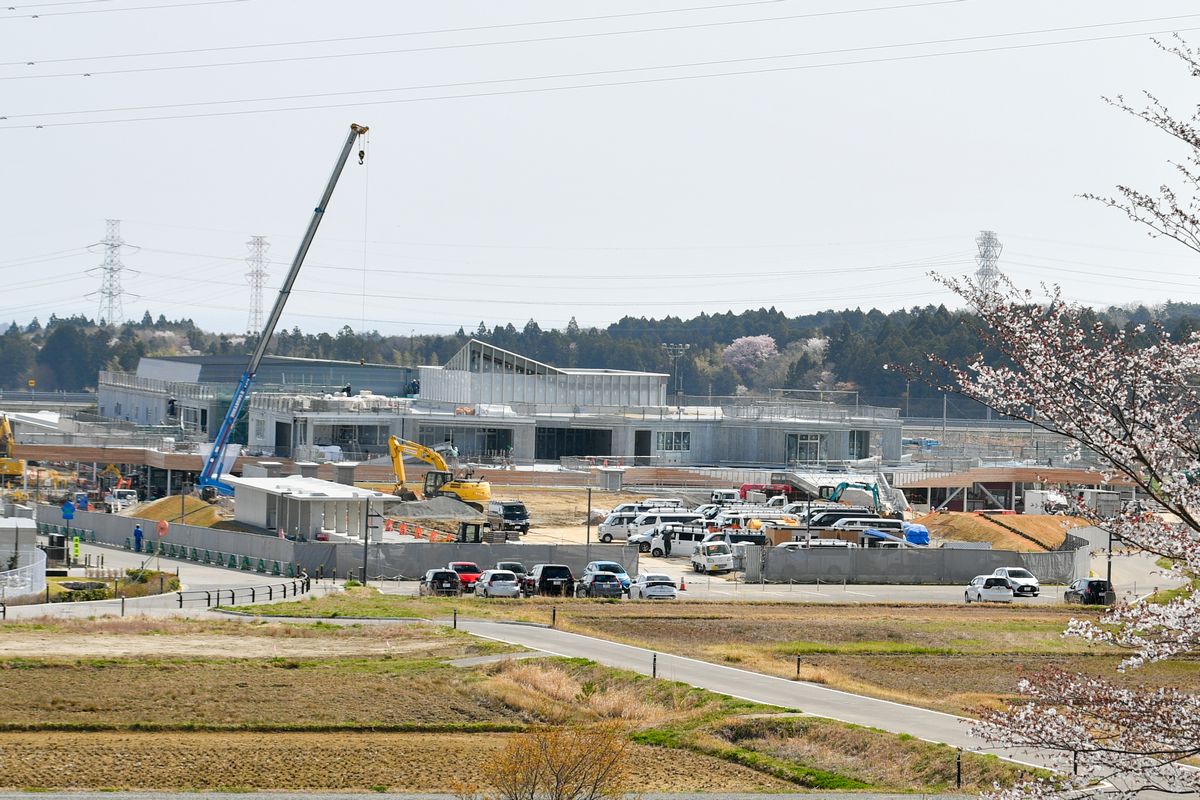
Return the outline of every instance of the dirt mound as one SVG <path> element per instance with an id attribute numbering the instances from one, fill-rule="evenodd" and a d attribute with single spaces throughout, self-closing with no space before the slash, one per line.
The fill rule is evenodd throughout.
<path id="1" fill-rule="evenodd" d="M 479 520 L 482 516 L 481 512 L 467 504 L 449 497 L 435 497 L 425 500 L 390 503 L 388 507 L 388 515 L 397 519 L 414 520 L 457 520 L 472 521 Z"/>
<path id="2" fill-rule="evenodd" d="M 170 496 L 140 505 L 126 513 L 125 516 L 154 521 L 165 520 L 169 522 L 178 522 L 203 527 L 211 527 L 222 519 L 219 508 L 195 497 L 184 496 L 182 511 L 180 496 Z"/>
<path id="3" fill-rule="evenodd" d="M 1069 529 L 1091 524 L 1085 520 L 1073 517 L 1017 514 L 987 515 L 959 512 L 934 512 L 913 521 L 927 527 L 933 537 L 956 541 L 986 542 L 996 549 L 1034 552 L 1055 549 L 1062 544 Z"/>

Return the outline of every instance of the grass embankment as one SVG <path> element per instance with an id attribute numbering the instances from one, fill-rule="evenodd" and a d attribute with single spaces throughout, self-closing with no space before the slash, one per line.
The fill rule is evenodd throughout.
<path id="1" fill-rule="evenodd" d="M 141 504 L 122 515 L 145 520 L 175 522 L 202 527 L 211 527 L 223 519 L 217 506 L 204 501 L 197 497 L 185 496 L 181 504 L 180 496 L 176 495 Z"/>
<path id="2" fill-rule="evenodd" d="M 1061 545 L 1070 529 L 1091 524 L 1089 520 L 1067 516 L 1033 515 L 1016 514 L 992 516 L 972 513 L 942 511 L 930 513 L 913 521 L 927 526 L 933 536 L 951 540 L 989 543 L 996 549 L 1037 552 L 1055 549 Z"/>
<path id="3" fill-rule="evenodd" d="M 6 787 L 33 789 L 87 788 L 159 790 L 362 790 L 385 787 L 404 791 L 434 791 L 475 778 L 479 762 L 531 724 L 586 725 L 617 720 L 628 726 L 633 742 L 630 791 L 784 791 L 805 788 L 938 792 L 952 784 L 954 753 L 946 748 L 830 721 L 794 719 L 775 709 L 582 661 L 548 658 L 456 669 L 447 659 L 494 651 L 497 646 L 442 628 L 418 624 L 357 626 L 142 619 L 11 624 L 0 628 L 0 646 L 7 658 L 0 663 L 0 746 L 5 756 L 0 780 Z M 973 756 L 965 761 L 966 790 L 1012 781 L 1017 768 Z M 127 653 L 136 639 L 149 648 L 127 657 L 99 657 L 110 650 Z M 87 644 L 92 654 L 70 658 L 62 655 Z M 228 639 L 238 639 L 237 657 L 225 657 Z M 40 656 L 47 642 L 56 643 L 53 657 Z"/>
<path id="4" fill-rule="evenodd" d="M 1130 676 L 1112 674 L 1121 654 L 1061 635 L 1071 617 L 1098 618 L 1101 609 L 1075 606 L 981 605 L 964 606 L 897 604 L 818 605 L 720 602 L 653 605 L 641 603 L 544 598 L 516 601 L 400 597 L 359 589 L 328 597 L 260 607 L 256 611 L 278 615 L 448 618 L 455 608 L 461 616 L 548 623 L 555 607 L 558 628 L 788 678 L 796 678 L 798 657 L 801 679 L 852 692 L 960 714 L 1016 696 L 1019 679 L 1028 672 L 1050 667 L 1106 676 L 1118 682 L 1135 679 L 1155 685 L 1176 685 L 1200 679 L 1200 663 L 1179 661 L 1151 665 Z"/>

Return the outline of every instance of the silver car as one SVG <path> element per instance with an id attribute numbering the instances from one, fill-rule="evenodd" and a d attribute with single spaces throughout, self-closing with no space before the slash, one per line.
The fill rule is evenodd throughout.
<path id="1" fill-rule="evenodd" d="M 484 571 L 477 580 L 475 586 L 476 597 L 517 597 L 519 593 L 519 583 L 516 575 L 513 571 L 492 569 Z"/>

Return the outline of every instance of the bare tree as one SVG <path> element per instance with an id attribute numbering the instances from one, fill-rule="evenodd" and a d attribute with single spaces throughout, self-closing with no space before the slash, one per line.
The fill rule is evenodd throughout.
<path id="1" fill-rule="evenodd" d="M 480 770 L 481 778 L 492 789 L 472 793 L 472 797 L 493 798 L 497 800 L 605 800 L 624 796 L 627 776 L 626 761 L 631 745 L 622 726 L 610 723 L 596 726 L 538 727 L 527 733 L 510 738 L 503 749 Z"/>
<path id="2" fill-rule="evenodd" d="M 1171 561 L 1188 586 L 1200 576 L 1200 418 L 1200 335 L 1177 341 L 1158 326 L 1142 326 L 1130 332 L 1111 332 L 1090 310 L 1064 301 L 1057 287 L 1046 287 L 1044 297 L 1006 283 L 988 290 L 968 279 L 938 278 L 978 312 L 982 338 L 1002 356 L 987 363 L 980 357 L 964 367 L 929 356 L 952 377 L 945 387 L 1000 411 L 1070 438 L 1099 455 L 1110 472 L 1122 474 L 1175 517 L 1170 519 L 1131 506 L 1108 523 L 1123 542 Z M 1023 699 L 1000 711 L 983 710 L 975 731 L 998 745 L 1038 748 L 1051 754 L 1064 777 L 1059 781 L 1033 781 L 998 793 L 999 797 L 1019 798 L 1086 793 L 1133 797 L 1143 792 L 1200 793 L 1200 771 L 1183 767 L 1182 760 L 1200 755 L 1200 696 L 1190 687 L 1151 689 L 1116 684 L 1100 678 L 1049 671 L 1020 682 Z M 1093 197 L 1149 228 L 1151 235 L 1169 237 L 1200 253 L 1200 110 L 1183 119 L 1174 117 L 1157 97 L 1147 93 L 1147 107 L 1137 110 L 1118 97 L 1110 102 L 1187 144 L 1189 156 L 1174 165 L 1187 192 L 1164 185 L 1154 194 L 1120 185 L 1114 198 Z M 1127 653 L 1117 669 L 1127 672 L 1152 662 L 1194 654 L 1200 644 L 1200 601 L 1190 589 L 1166 603 L 1117 604 L 1096 624 L 1074 619 L 1066 634 L 1122 648 Z M 1158 45 L 1181 59 L 1194 77 L 1200 78 L 1200 53 L 1177 38 L 1172 45 Z"/>

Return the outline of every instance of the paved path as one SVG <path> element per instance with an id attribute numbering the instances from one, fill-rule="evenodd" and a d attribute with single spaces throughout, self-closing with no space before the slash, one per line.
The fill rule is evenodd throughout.
<path id="1" fill-rule="evenodd" d="M 977 752 L 987 752 L 1034 765 L 1045 762 L 1035 754 L 991 748 L 970 735 L 961 718 L 949 714 L 843 692 L 815 684 L 795 681 L 673 655 L 657 654 L 650 650 L 586 636 L 545 628 L 480 621 L 465 621 L 459 618 L 458 628 L 481 637 L 524 646 L 558 656 L 586 658 L 608 666 L 649 674 L 656 669 L 658 678 L 673 680 L 746 700 L 800 710 L 806 713 L 904 734 Z"/>

